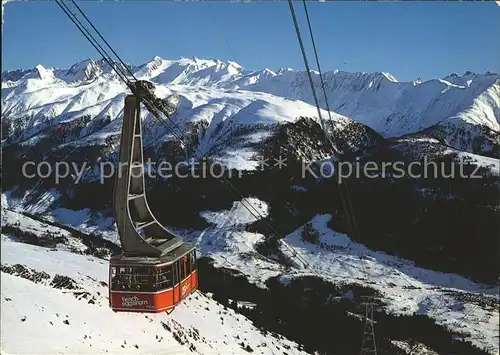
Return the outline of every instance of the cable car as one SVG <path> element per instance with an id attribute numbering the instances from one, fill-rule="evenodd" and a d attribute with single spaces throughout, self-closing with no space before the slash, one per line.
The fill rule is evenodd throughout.
<path id="1" fill-rule="evenodd" d="M 114 201 L 113 208 L 122 250 L 122 254 L 110 258 L 109 271 L 109 303 L 112 310 L 117 311 L 146 312 L 157 312 L 170 311 L 198 287 L 196 256 L 195 247 L 161 225 L 153 215 L 148 204 L 145 192 L 144 165 L 140 109 L 140 98 L 135 95 L 126 96 L 118 165 L 113 196 Z"/>
<path id="2" fill-rule="evenodd" d="M 120 256 L 112 259 L 110 263 L 110 306 L 115 311 L 150 312 L 157 312 L 170 311 L 186 297 L 197 289 L 196 258 L 195 250 L 191 249 L 188 253 L 179 258 L 163 262 L 155 258 L 133 257 L 126 257 Z"/>

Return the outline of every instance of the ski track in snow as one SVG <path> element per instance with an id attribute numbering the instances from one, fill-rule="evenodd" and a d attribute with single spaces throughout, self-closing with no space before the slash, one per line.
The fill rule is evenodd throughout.
<path id="1" fill-rule="evenodd" d="M 255 250 L 255 245 L 264 240 L 264 235 L 244 231 L 245 225 L 256 221 L 254 216 L 244 207 L 240 201 L 236 201 L 230 210 L 225 212 L 215 212 L 205 211 L 200 214 L 208 221 L 216 226 L 204 230 L 202 236 L 190 241 L 196 243 L 197 249 L 203 255 L 207 255 L 213 258 L 217 267 L 226 267 L 243 273 L 247 277 L 249 281 L 260 287 L 265 288 L 264 282 L 270 277 L 277 276 L 283 272 L 284 268 L 280 265 L 264 257 Z M 246 206 L 252 205 L 258 213 L 257 216 L 265 217 L 268 213 L 268 207 L 266 203 L 254 198 L 249 198 L 244 201 Z"/>

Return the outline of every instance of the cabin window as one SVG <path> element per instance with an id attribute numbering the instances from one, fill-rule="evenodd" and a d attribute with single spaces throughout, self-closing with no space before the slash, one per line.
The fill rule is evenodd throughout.
<path id="1" fill-rule="evenodd" d="M 150 267 L 144 266 L 146 267 L 126 267 L 112 268 L 111 277 L 111 286 L 113 291 L 136 292 L 153 292 L 154 290 L 155 283 L 153 271 Z"/>
<path id="2" fill-rule="evenodd" d="M 132 277 L 131 268 L 121 267 L 117 268 L 113 268 L 111 284 L 112 284 L 112 290 L 119 291 L 132 291 Z"/>
<path id="3" fill-rule="evenodd" d="M 189 275 L 191 274 L 192 268 L 192 257 L 190 252 L 187 256 L 186 254 L 186 274 Z"/>
<path id="4" fill-rule="evenodd" d="M 173 284 L 174 286 L 178 284 L 179 282 L 179 265 L 178 261 L 176 261 L 172 264 L 173 272 L 173 280 L 174 280 Z"/>
<path id="5" fill-rule="evenodd" d="M 154 269 L 154 285 L 155 291 L 158 291 L 166 289 L 172 287 L 173 283 L 172 265 L 168 265 L 160 267 Z"/>
<path id="6" fill-rule="evenodd" d="M 193 252 L 192 250 L 190 254 L 191 260 L 190 258 L 191 264 L 191 272 L 195 270 L 196 270 L 196 252 L 194 249 Z"/>
<path id="7" fill-rule="evenodd" d="M 180 263 L 180 281 L 184 280 L 187 276 L 187 256 L 183 256 L 178 262 Z"/>

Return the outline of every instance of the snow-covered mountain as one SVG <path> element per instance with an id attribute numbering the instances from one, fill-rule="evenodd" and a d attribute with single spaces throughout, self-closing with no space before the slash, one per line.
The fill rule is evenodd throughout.
<path id="1" fill-rule="evenodd" d="M 461 76 L 453 74 L 444 78 L 427 81 L 401 82 L 388 73 L 349 73 L 336 70 L 324 73 L 324 77 L 330 109 L 337 114 L 348 117 L 370 127 L 387 138 L 429 130 L 443 142 L 459 150 L 480 154 L 495 155 L 500 142 L 498 133 L 500 129 L 500 75 L 491 73 L 477 74 L 468 72 Z M 131 70 L 137 79 L 150 80 L 158 84 L 158 94 L 162 96 L 175 92 L 187 98 L 187 104 L 193 111 L 184 115 L 183 120 L 199 121 L 202 117 L 212 119 L 217 113 L 217 121 L 223 121 L 238 114 L 238 119 L 260 113 L 262 118 L 253 120 L 255 124 L 269 121 L 269 115 L 274 121 L 291 120 L 293 116 L 303 112 L 305 106 L 301 103 L 284 102 L 285 110 L 268 101 L 271 96 L 280 100 L 299 100 L 313 105 L 313 98 L 305 72 L 289 69 L 252 71 L 230 61 L 195 59 L 166 60 L 155 56 L 150 62 L 137 66 L 131 66 Z M 93 120 L 106 116 L 113 120 L 120 117 L 120 111 L 126 87 L 121 83 L 104 60 L 94 61 L 89 59 L 72 65 L 70 69 L 45 68 L 40 65 L 32 69 L 10 71 L 2 73 L 2 116 L 14 125 L 13 121 L 24 120 L 23 128 L 31 128 L 27 134 L 32 135 L 46 124 L 70 120 L 79 116 L 90 115 Z M 313 73 L 313 79 L 319 91 L 320 86 L 318 73 Z M 321 107 L 326 108 L 323 96 L 319 95 Z M 274 117 L 277 110 L 282 118 Z"/>
<path id="2" fill-rule="evenodd" d="M 54 328 L 40 347 L 40 352 L 132 352 L 161 353 L 167 346 L 172 352 L 227 353 L 358 353 L 362 327 L 357 306 L 360 294 L 376 294 L 383 300 L 377 318 L 379 348 L 398 354 L 397 347 L 411 349 L 413 340 L 438 353 L 498 353 L 498 298 L 493 285 L 496 234 L 498 158 L 499 139 L 500 75 L 491 73 L 454 75 L 438 80 L 402 83 L 388 73 L 348 73 L 336 71 L 324 73 L 331 112 L 321 111 L 333 140 L 347 159 L 412 162 L 426 158 L 451 164 L 464 160 L 481 169 L 482 179 L 351 179 L 348 185 L 362 238 L 358 241 L 346 225 L 346 217 L 333 179 L 302 178 L 297 168 L 301 160 L 331 161 L 335 152 L 325 143 L 305 72 L 290 69 L 250 71 L 233 62 L 197 59 L 165 60 L 157 56 L 147 63 L 130 68 L 137 78 L 155 82 L 157 96 L 180 95 L 180 104 L 171 122 L 187 147 L 183 152 L 173 134 L 143 109 L 146 156 L 156 161 L 194 159 L 206 154 L 245 174 L 232 180 L 245 199 L 231 197 L 214 179 L 149 179 L 148 194 L 154 214 L 165 224 L 196 245 L 201 257 L 201 290 L 172 317 L 113 314 L 106 306 L 105 286 L 106 268 L 105 257 L 120 244 L 111 211 L 112 178 L 100 182 L 99 162 L 116 162 L 126 88 L 105 61 L 84 60 L 66 69 L 38 67 L 2 73 L 2 146 L 3 150 L 2 203 L 2 287 L 2 310 L 10 327 L 2 327 L 2 351 L 17 353 L 31 350 L 16 336 L 25 327 L 33 340 L 42 323 Z M 52 176 L 40 182 L 21 175 L 22 162 L 42 160 L 52 164 L 64 159 L 86 169 L 78 184 L 70 175 L 57 184 Z M 249 204 L 283 233 L 281 243 L 273 242 L 273 235 L 242 207 Z M 272 161 L 282 154 L 288 158 L 286 169 L 258 169 L 260 157 Z M 71 278 L 77 286 L 77 293 L 53 287 L 62 276 Z M 21 288 L 38 295 L 27 314 L 19 314 L 27 299 Z M 248 310 L 226 304 L 227 298 L 251 306 Z M 115 329 L 99 322 L 102 313 L 108 316 Z M 52 342 L 59 333 L 67 334 L 67 342 Z M 334 330 L 322 326 L 334 319 Z M 318 74 L 312 74 L 319 89 Z M 475 347 L 456 339 L 471 341 Z M 95 339 L 112 339 L 111 343 Z"/>
<path id="3" fill-rule="evenodd" d="M 190 145 L 190 155 L 195 157 L 210 153 L 231 167 L 254 170 L 257 152 L 255 146 L 271 135 L 278 125 L 295 121 L 300 117 L 313 117 L 317 113 L 315 107 L 303 101 L 293 100 L 263 92 L 229 89 L 220 84 L 227 82 L 242 69 L 234 63 L 229 63 L 183 59 L 169 62 L 156 58 L 147 64 L 133 68 L 138 78 L 147 78 L 159 83 L 156 88 L 157 96 L 164 97 L 177 93 L 181 98 L 179 109 L 171 120 L 175 126 L 174 133 Z M 109 142 L 117 142 L 123 116 L 123 102 L 128 89 L 110 69 L 108 64 L 103 61 L 96 62 L 89 60 L 73 65 L 69 70 L 47 69 L 40 66 L 28 71 L 13 71 L 4 73 L 2 84 L 3 145 L 21 144 L 25 147 L 49 147 L 53 150 L 64 148 L 66 144 L 85 146 L 105 145 Z M 174 141 L 173 136 L 165 127 L 157 122 L 149 123 L 153 116 L 144 109 L 146 140 L 146 145 L 158 150 L 167 140 Z M 332 112 L 333 127 L 340 131 L 346 128 L 352 120 Z"/>

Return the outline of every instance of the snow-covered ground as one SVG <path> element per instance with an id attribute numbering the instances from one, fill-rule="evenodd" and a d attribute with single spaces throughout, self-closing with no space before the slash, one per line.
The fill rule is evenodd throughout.
<path id="1" fill-rule="evenodd" d="M 255 249 L 255 245 L 265 239 L 262 234 L 251 233 L 244 230 L 245 226 L 256 221 L 255 217 L 260 218 L 268 215 L 268 205 L 256 198 L 249 198 L 242 201 L 235 201 L 231 209 L 227 211 L 221 211 L 215 212 L 207 211 L 200 213 L 204 218 L 215 226 L 205 230 L 193 240 L 201 254 L 209 256 L 213 258 L 217 267 L 225 267 L 242 272 L 250 281 L 260 287 L 265 287 L 264 283 L 268 278 L 279 275 L 284 272 L 284 267 L 258 253 Z M 253 215 L 244 207 L 252 208 Z"/>
<path id="2" fill-rule="evenodd" d="M 458 154 L 458 158 L 463 162 L 473 163 L 474 164 L 481 167 L 488 167 L 492 174 L 500 175 L 500 161 L 499 159 L 487 157 L 475 154 L 464 152 L 455 152 Z"/>
<path id="3" fill-rule="evenodd" d="M 8 236 L 2 235 L 1 244 L 2 273 L 1 282 L 2 297 L 1 302 L 1 354 L 54 354 L 59 353 L 82 354 L 192 354 L 243 354 L 251 349 L 258 354 L 280 354 L 285 351 L 290 354 L 304 354 L 296 344 L 280 336 L 264 335 L 246 318 L 230 309 L 226 309 L 207 294 L 198 291 L 192 295 L 169 315 L 165 313 L 147 315 L 128 313 L 115 313 L 108 307 L 107 286 L 108 265 L 106 261 L 89 256 L 76 254 L 63 250 L 53 250 L 12 241 Z M 24 277 L 9 273 L 4 266 L 22 265 L 39 273 L 44 272 L 48 275 L 37 282 L 30 281 L 25 275 L 33 272 L 25 271 Z M 55 288 L 52 284 L 56 275 L 71 277 L 77 285 L 76 289 Z M 24 226 L 30 223 L 21 216 L 16 216 Z"/>
<path id="4" fill-rule="evenodd" d="M 286 353 L 299 353 L 295 344 L 263 335 L 246 319 L 222 307 L 207 295 L 198 292 L 172 314 L 149 316 L 112 313 L 107 305 L 106 287 L 107 265 L 101 259 L 73 253 L 85 250 L 86 246 L 69 232 L 21 215 L 22 211 L 40 215 L 47 220 L 63 223 L 88 233 L 96 233 L 113 242 L 118 241 L 113 220 L 84 209 L 79 211 L 51 207 L 62 195 L 54 189 L 44 193 L 26 208 L 27 195 L 19 199 L 10 198 L 9 193 L 2 194 L 3 224 L 37 235 L 49 232 L 66 240 L 53 250 L 20 243 L 10 236 L 2 235 L 2 265 L 20 264 L 49 274 L 49 279 L 38 283 L 2 272 L 2 326 L 2 353 L 33 353 L 34 342 L 39 353 L 188 353 L 191 343 L 199 354 L 244 353 L 241 342 L 262 353 L 284 353 L 283 346 L 290 346 Z M 213 225 L 203 231 L 180 231 L 196 244 L 200 254 L 214 259 L 216 267 L 235 269 L 261 288 L 269 277 L 278 276 L 285 282 L 290 278 L 312 274 L 311 268 L 328 280 L 337 283 L 357 283 L 377 289 L 384 295 L 388 311 L 400 314 L 425 313 L 451 329 L 462 332 L 467 340 L 498 353 L 498 290 L 491 286 L 477 284 L 459 276 L 422 269 L 410 261 L 371 250 L 326 227 L 330 216 L 318 214 L 311 224 L 319 234 L 319 244 L 310 244 L 301 239 L 302 227 L 285 237 L 281 253 L 291 256 L 292 249 L 310 268 L 297 262 L 294 268 L 286 268 L 275 260 L 258 253 L 254 247 L 265 239 L 263 235 L 244 230 L 255 219 L 242 204 L 252 205 L 260 217 L 266 216 L 269 208 L 265 202 L 251 198 L 235 202 L 228 211 L 204 211 L 200 215 Z M 197 154 L 215 153 L 214 159 L 236 169 L 253 170 L 257 167 L 255 145 L 268 137 L 277 125 L 297 120 L 301 116 L 316 117 L 317 113 L 305 73 L 291 69 L 250 71 L 233 62 L 187 58 L 168 60 L 156 57 L 147 63 L 132 68 L 137 77 L 155 82 L 158 96 L 181 95 L 179 109 L 172 119 L 175 125 L 184 129 L 199 128 Z M 445 148 L 445 153 L 458 153 L 459 158 L 487 166 L 499 176 L 499 160 L 464 152 L 475 150 L 476 138 L 484 138 L 480 151 L 491 152 L 495 147 L 500 129 L 500 75 L 491 73 L 455 75 L 430 81 L 400 82 L 389 73 L 348 73 L 335 70 L 324 75 L 335 128 L 340 130 L 354 119 L 389 137 L 412 133 L 438 125 L 446 143 L 457 150 Z M 59 147 L 103 144 L 120 133 L 124 98 L 128 90 L 102 61 L 85 60 L 67 69 L 44 68 L 41 64 L 30 70 L 10 71 L 2 74 L 2 115 L 14 133 L 1 144 L 19 143 L 36 147 L 46 129 L 70 125 L 86 115 L 90 118 L 83 128 L 68 128 L 69 135 Z M 72 277 L 87 293 L 86 299 L 69 290 L 55 289 L 48 284 L 56 274 Z M 161 125 L 147 125 L 145 146 L 172 138 Z M 401 145 L 440 141 L 425 136 L 400 139 Z M 477 304 L 478 297 L 491 302 L 495 307 L 485 308 Z M 144 127 L 153 117 L 143 109 Z M 317 72 L 312 79 L 319 84 Z"/>
<path id="5" fill-rule="evenodd" d="M 26 212 L 32 214 L 41 216 L 48 221 L 61 223 L 74 228 L 88 234 L 96 233 L 103 238 L 115 243 L 119 243 L 119 240 L 114 219 L 95 214 L 88 208 L 76 211 L 64 208 L 50 209 L 52 202 L 58 197 L 58 193 L 53 189 L 43 192 L 35 203 L 26 207 L 26 195 L 21 198 L 13 198 L 10 191 L 2 193 L 2 207 L 18 214 L 11 215 L 7 213 L 2 219 L 3 222 L 11 224 L 19 220 L 19 213 Z M 18 223 L 23 223 L 29 219 L 25 217 Z M 38 223 L 31 219 L 32 223 Z"/>
<path id="6" fill-rule="evenodd" d="M 76 81 L 68 79 L 68 74 L 65 70 L 49 69 L 38 66 L 21 78 L 7 75 L 2 78 L 2 117 L 8 118 L 12 128 L 18 135 L 15 140 L 27 144 L 36 144 L 44 129 L 73 121 L 83 117 L 91 118 L 84 128 L 77 132 L 75 137 L 65 137 L 71 141 L 71 145 L 81 146 L 104 144 L 107 138 L 121 134 L 124 98 L 129 90 L 117 77 L 103 69 L 93 62 L 74 64 L 79 68 L 82 78 Z M 231 168 L 254 170 L 257 164 L 252 159 L 257 152 L 251 147 L 269 136 L 269 129 L 277 125 L 295 121 L 301 116 L 314 117 L 318 113 L 316 107 L 303 101 L 291 100 L 264 92 L 221 88 L 216 85 L 206 86 L 204 82 L 191 85 L 189 79 L 167 82 L 157 81 L 156 94 L 160 97 L 166 97 L 172 94 L 178 94 L 181 98 L 177 112 L 170 120 L 177 127 L 174 131 L 176 136 L 184 137 L 184 133 L 189 131 L 191 125 L 200 125 L 204 127 L 199 136 L 199 142 L 193 157 L 217 153 L 215 159 Z M 142 116 L 144 120 L 145 147 L 174 137 L 163 125 L 149 125 L 152 115 L 143 107 Z M 331 112 L 332 119 L 337 121 L 335 126 L 346 125 L 351 119 Z M 86 71 L 97 70 L 97 76 L 82 80 Z M 105 117 L 110 119 L 109 123 L 98 129 L 96 122 L 104 122 Z M 173 67 L 163 73 L 169 76 Z M 233 135 L 238 136 L 237 140 L 229 140 Z M 327 112 L 323 109 L 322 116 L 327 117 Z M 69 143 L 62 143 L 60 149 Z"/>
<path id="7" fill-rule="evenodd" d="M 319 233 L 318 245 L 302 241 L 301 235 L 303 226 L 287 236 L 282 243 L 281 253 L 291 256 L 291 251 L 298 254 L 308 267 L 297 261 L 295 268 L 286 268 L 275 260 L 261 255 L 255 249 L 256 244 L 264 240 L 264 235 L 244 231 L 247 225 L 268 214 L 268 204 L 256 198 L 248 198 L 241 201 L 235 201 L 229 210 L 201 212 L 201 216 L 213 225 L 203 231 L 178 231 L 187 239 L 196 244 L 199 254 L 213 258 L 216 267 L 224 267 L 237 271 L 259 287 L 265 288 L 265 282 L 269 277 L 280 276 L 283 282 L 295 277 L 320 274 L 326 279 L 337 284 L 355 283 L 373 288 L 381 292 L 387 305 L 387 311 L 397 314 L 425 314 L 433 318 L 440 324 L 464 334 L 464 338 L 494 353 L 498 351 L 499 327 L 498 290 L 495 286 L 477 284 L 458 275 L 427 270 L 417 266 L 411 261 L 371 250 L 347 237 L 328 228 L 329 215 L 317 215 L 311 222 L 313 229 Z M 58 252 L 8 241 L 4 238 L 2 242 L 2 264 L 20 263 L 37 270 L 43 270 L 52 275 L 57 273 L 69 276 L 81 282 L 89 276 L 97 280 L 106 281 L 106 264 L 101 260 L 88 256 L 69 254 L 67 245 L 58 245 Z M 3 210 L 2 225 L 15 225 L 17 221 L 22 229 L 38 233 L 46 229 L 56 233 L 55 228 L 21 215 L 16 212 Z M 88 285 L 98 300 L 103 312 L 108 312 L 105 288 L 95 282 Z M 3 292 L 7 291 L 30 282 L 9 276 L 2 283 Z M 35 293 L 41 291 L 41 296 L 59 291 L 47 289 L 45 285 L 30 285 Z M 52 219 L 62 216 L 70 221 L 71 211 L 55 210 Z M 78 251 L 78 241 L 63 231 L 62 234 L 68 238 L 68 244 Z M 197 301 L 188 303 L 180 308 L 187 313 L 199 306 Z M 11 208 L 15 205 L 3 195 L 2 206 Z M 202 300 L 215 306 L 214 302 L 201 294 Z M 486 300 L 490 307 L 478 305 L 481 300 Z M 85 225 L 76 223 L 77 229 L 86 230 Z M 145 343 L 140 343 L 140 349 L 148 349 Z M 70 297 L 68 302 L 78 302 L 69 296 L 64 297 Z M 84 212 L 72 211 L 75 216 Z M 41 312 L 42 299 L 37 312 Z M 112 317 L 122 317 L 111 312 Z M 210 335 L 204 335 L 206 339 L 212 339 Z M 252 215 L 245 206 L 253 210 Z M 152 327 L 160 328 L 155 322 Z M 114 346 L 121 346 L 121 340 Z M 179 319 L 174 316 L 175 320 L 183 324 Z"/>
<path id="8" fill-rule="evenodd" d="M 258 254 L 255 250 L 255 244 L 263 240 L 263 235 L 244 231 L 242 227 L 255 220 L 254 216 L 242 205 L 242 201 L 236 201 L 230 210 L 202 213 L 203 217 L 216 225 L 206 230 L 196 240 L 198 248 L 203 255 L 208 255 L 215 259 L 216 265 L 232 269 L 245 275 L 252 282 L 264 288 L 263 282 L 269 277 L 280 275 L 283 282 L 290 278 L 306 275 L 321 275 L 326 279 L 337 284 L 356 283 L 376 289 L 382 293 L 388 306 L 386 311 L 397 314 L 427 314 L 439 323 L 464 334 L 467 340 L 494 353 L 498 351 L 499 327 L 498 288 L 494 286 L 478 284 L 455 274 L 443 273 L 417 267 L 414 262 L 371 250 L 363 245 L 350 240 L 345 234 L 338 233 L 328 228 L 329 215 L 318 215 L 311 221 L 313 228 L 320 233 L 318 245 L 307 243 L 300 238 L 303 226 L 287 236 L 282 244 L 282 252 L 286 255 L 296 252 L 311 268 L 299 267 L 290 269 L 286 269 L 273 260 Z M 260 216 L 267 216 L 267 203 L 251 197 L 243 202 L 249 208 L 255 208 Z M 473 301 L 474 295 L 486 298 L 497 305 L 492 308 L 483 308 Z M 468 298 L 458 297 L 456 293 Z"/>
<path id="9" fill-rule="evenodd" d="M 319 245 L 310 244 L 301 240 L 302 227 L 286 237 L 286 244 L 290 245 L 317 272 L 336 283 L 354 282 L 366 285 L 380 291 L 388 304 L 387 311 L 399 314 L 426 314 L 441 324 L 465 334 L 466 339 L 481 347 L 485 347 L 494 352 L 498 352 L 499 328 L 498 287 L 478 284 L 457 275 L 428 270 L 415 266 L 414 262 L 371 250 L 363 245 L 352 241 L 344 234 L 338 233 L 328 228 L 326 223 L 331 219 L 331 215 L 318 215 L 312 221 L 313 228 L 320 233 Z M 483 309 L 476 302 L 460 300 L 455 293 L 450 295 L 450 291 L 465 295 L 478 295 L 488 298 L 495 307 Z M 293 271 L 288 277 L 310 273 L 309 270 Z"/>
<path id="10" fill-rule="evenodd" d="M 388 311 L 397 314 L 427 314 L 439 323 L 462 333 L 466 339 L 481 347 L 486 347 L 493 353 L 498 350 L 499 329 L 498 289 L 494 286 L 478 284 L 455 274 L 443 273 L 420 268 L 411 261 L 371 250 L 347 237 L 328 228 L 329 215 L 317 215 L 311 222 L 313 229 L 319 233 L 318 245 L 302 241 L 301 235 L 303 226 L 287 236 L 282 243 L 281 253 L 289 256 L 293 252 L 297 253 L 302 261 L 306 261 L 308 268 L 297 261 L 295 268 L 286 268 L 275 260 L 261 255 L 255 249 L 256 244 L 264 240 L 264 235 L 245 231 L 245 226 L 268 214 L 268 204 L 256 198 L 249 198 L 241 201 L 235 201 L 230 210 L 201 212 L 201 216 L 214 225 L 201 232 L 181 232 L 189 240 L 195 243 L 200 254 L 214 259 L 215 266 L 228 268 L 237 271 L 259 287 L 265 288 L 265 282 L 269 277 L 280 276 L 283 282 L 295 277 L 320 274 L 326 279 L 337 284 L 355 283 L 373 288 L 381 292 L 384 296 Z M 100 260 L 85 256 L 69 254 L 66 246 L 60 245 L 57 252 L 49 252 L 36 247 L 2 241 L 2 263 L 22 263 L 14 259 L 15 250 L 26 248 L 26 266 L 52 273 L 57 272 L 74 278 L 85 270 L 93 273 L 87 276 L 100 280 L 106 280 L 106 267 Z M 11 225 L 18 221 L 22 228 L 37 233 L 46 229 L 54 231 L 54 228 L 11 211 L 5 211 L 1 223 Z M 43 261 L 43 267 L 37 264 L 42 261 L 32 253 L 56 253 L 50 264 Z M 67 267 L 63 259 L 73 258 L 92 263 L 90 267 L 82 267 L 79 263 L 71 262 L 72 266 Z M 478 305 L 478 299 L 488 300 L 494 307 L 486 307 Z M 76 247 L 80 242 L 66 235 L 69 239 L 69 244 Z M 102 304 L 106 304 L 105 288 L 100 291 L 103 295 Z M 4 195 L 3 206 L 8 204 Z M 245 206 L 253 210 L 252 215 Z M 53 268 L 45 270 L 48 265 Z M 100 274 L 93 270 L 97 268 Z"/>

